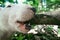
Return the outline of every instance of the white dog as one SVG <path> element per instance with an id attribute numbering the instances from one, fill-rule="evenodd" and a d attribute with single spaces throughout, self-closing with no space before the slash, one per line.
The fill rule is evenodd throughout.
<path id="1" fill-rule="evenodd" d="M 0 11 L 0 40 L 9 40 L 7 38 L 9 37 L 7 36 L 11 36 L 9 35 L 15 31 L 17 31 L 25 33 L 29 30 L 25 29 L 25 24 L 23 22 L 30 20 L 32 17 L 33 19 L 34 13 L 31 8 L 33 8 L 29 5 L 25 4 L 21 4 L 19 5 L 15 5 L 11 7 L 4 8 L 4 9 Z M 18 21 L 18 22 L 17 23 L 17 21 Z M 21 22 L 21 23 L 20 24 L 20 22 Z"/>

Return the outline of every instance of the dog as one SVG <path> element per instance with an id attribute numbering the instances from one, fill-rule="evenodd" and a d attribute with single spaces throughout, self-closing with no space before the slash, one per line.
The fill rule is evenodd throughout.
<path id="1" fill-rule="evenodd" d="M 34 16 L 35 11 L 34 8 L 31 8 L 33 7 L 27 4 L 19 4 L 21 5 L 15 4 L 17 5 L 5 7 L 4 9 L 0 11 L 0 40 L 9 40 L 9 37 L 13 32 L 18 31 L 18 32 L 27 33 L 29 31 L 28 28 L 26 30 L 26 24 L 24 22 L 31 20 Z"/>

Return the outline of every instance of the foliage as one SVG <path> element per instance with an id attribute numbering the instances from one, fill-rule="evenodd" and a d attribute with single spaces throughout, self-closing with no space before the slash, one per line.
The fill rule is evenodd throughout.
<path id="1" fill-rule="evenodd" d="M 33 6 L 34 7 L 38 7 L 39 3 L 39 0 L 25 0 L 27 1 L 23 3 L 25 3 Z"/>
<path id="2" fill-rule="evenodd" d="M 25 34 L 17 32 L 12 35 L 10 40 L 34 40 L 34 35 L 32 34 Z M 14 35 L 18 34 L 17 35 L 17 36 Z"/>
<path id="3" fill-rule="evenodd" d="M 40 11 L 50 11 L 51 9 L 54 10 L 58 8 L 60 8 L 60 0 L 39 0 L 41 1 L 40 4 L 41 2 L 40 7 L 41 5 L 40 9 L 41 7 Z"/>
<path id="4" fill-rule="evenodd" d="M 25 34 L 17 32 L 13 34 L 12 33 L 11 40 L 59 40 L 59 36 L 58 38 L 56 34 L 55 35 L 51 27 L 48 27 L 43 29 L 45 29 L 45 32 L 38 32 L 38 34 L 30 34 L 32 33 L 28 34 Z M 17 34 L 17 36 L 14 35 Z"/>
<path id="5" fill-rule="evenodd" d="M 17 0 L 13 1 L 15 0 L 0 0 L 0 7 L 5 7 L 5 3 L 7 2 L 11 3 L 15 4 L 13 3 L 18 3 Z"/>
<path id="6" fill-rule="evenodd" d="M 0 4 L 3 3 L 5 3 L 7 1 L 11 3 L 14 3 L 14 0 L 0 0 Z M 16 0 L 16 1 L 17 1 L 18 0 Z"/>
<path id="7" fill-rule="evenodd" d="M 54 9 L 60 8 L 60 0 L 27 0 L 23 2 L 23 3 L 31 5 L 36 8 L 36 9 L 38 12 L 45 11 L 56 10 Z M 6 5 L 4 3 L 7 1 L 11 3 L 18 3 L 18 1 L 16 0 L 16 2 L 13 1 L 15 0 L 0 0 L 0 4 L 2 5 Z"/>

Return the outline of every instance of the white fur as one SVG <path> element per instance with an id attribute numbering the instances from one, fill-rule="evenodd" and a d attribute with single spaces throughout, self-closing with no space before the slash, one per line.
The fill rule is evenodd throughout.
<path id="1" fill-rule="evenodd" d="M 0 39 L 2 35 L 6 32 L 10 32 L 10 33 L 14 31 L 19 31 L 20 33 L 20 28 L 19 30 L 18 25 L 16 22 L 17 20 L 22 21 L 22 22 L 27 21 L 31 19 L 33 17 L 34 13 L 31 9 L 30 11 L 31 6 L 25 4 L 21 4 L 19 5 L 15 5 L 10 8 L 4 8 L 4 9 L 0 11 Z"/>

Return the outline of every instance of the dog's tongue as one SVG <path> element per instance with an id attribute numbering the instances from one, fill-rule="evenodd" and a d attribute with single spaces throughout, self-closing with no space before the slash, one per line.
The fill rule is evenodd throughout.
<path id="1" fill-rule="evenodd" d="M 22 22 L 19 26 L 19 28 L 22 32 L 27 33 L 29 30 L 26 29 L 26 25 L 23 23 Z"/>

